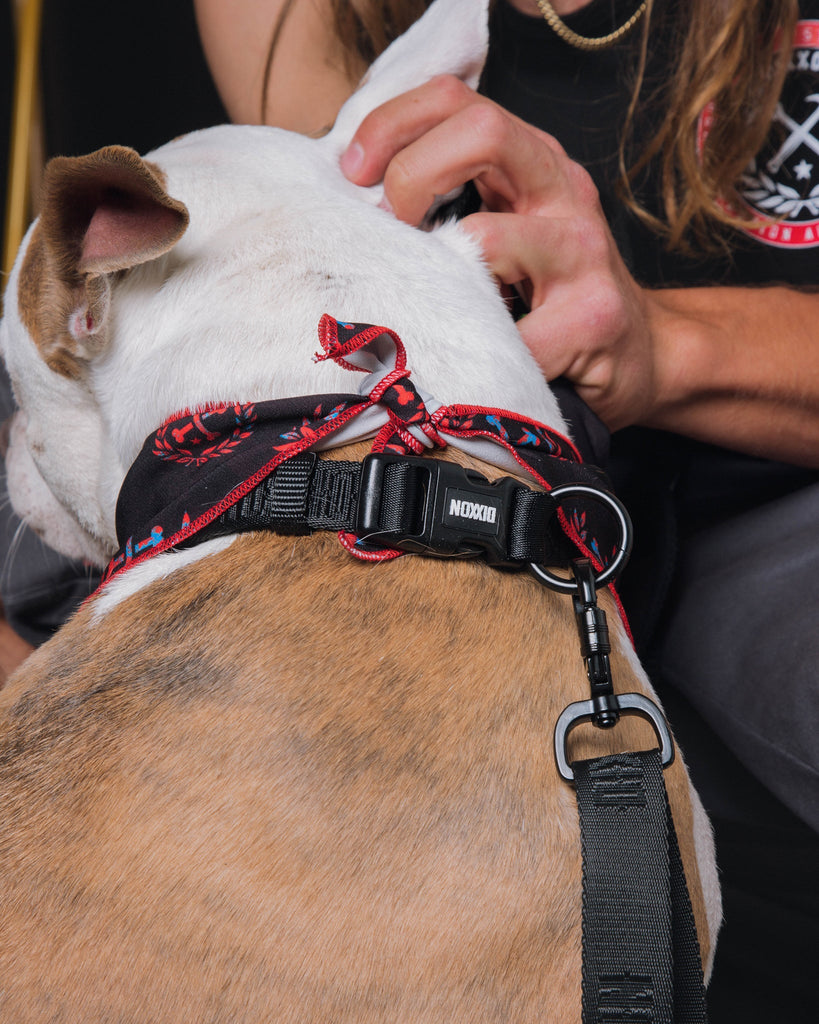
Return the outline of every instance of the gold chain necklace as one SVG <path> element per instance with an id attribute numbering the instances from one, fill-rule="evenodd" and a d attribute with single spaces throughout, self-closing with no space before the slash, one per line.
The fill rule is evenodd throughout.
<path id="1" fill-rule="evenodd" d="M 640 6 L 628 20 L 618 28 L 607 35 L 599 37 L 584 37 L 570 29 L 561 19 L 552 6 L 550 0 L 536 0 L 542 15 L 553 31 L 564 41 L 570 45 L 581 50 L 591 51 L 604 49 L 609 47 L 622 38 L 636 25 L 647 9 L 649 0 L 643 0 Z"/>

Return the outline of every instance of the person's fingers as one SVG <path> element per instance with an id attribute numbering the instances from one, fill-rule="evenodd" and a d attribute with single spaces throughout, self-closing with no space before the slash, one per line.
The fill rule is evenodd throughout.
<path id="1" fill-rule="evenodd" d="M 475 181 L 484 203 L 493 209 L 512 210 L 519 191 L 510 179 L 485 134 L 477 129 L 474 108 L 466 108 L 433 127 L 397 153 L 387 166 L 383 178 L 385 195 L 396 216 L 408 223 L 419 224 L 437 197 L 443 196 L 471 181 Z"/>
<path id="2" fill-rule="evenodd" d="M 360 185 L 384 182 L 385 196 L 397 217 L 410 223 L 420 223 L 435 199 L 473 179 L 484 203 L 484 211 L 466 218 L 462 225 L 478 240 L 488 266 L 504 288 L 515 287 L 524 294 L 532 310 L 517 326 L 548 380 L 565 375 L 612 429 L 634 421 L 634 409 L 644 404 L 652 382 L 653 358 L 641 292 L 623 265 L 602 212 L 597 191 L 587 171 L 572 161 L 554 139 L 525 123 L 448 75 L 383 104 L 365 119 L 341 162 L 346 174 Z"/>
<path id="3" fill-rule="evenodd" d="M 536 213 L 540 215 L 563 216 L 574 210 L 579 202 L 597 203 L 597 194 L 592 185 L 588 197 L 580 195 L 575 181 L 575 166 L 565 156 L 557 154 L 540 139 L 492 104 L 472 104 L 431 128 L 396 154 L 386 167 L 383 180 L 386 198 L 398 218 L 409 223 L 419 224 L 434 199 L 462 186 L 468 181 L 474 181 L 486 208 L 495 212 Z"/>
<path id="4" fill-rule="evenodd" d="M 462 222 L 480 245 L 489 268 L 502 284 L 520 289 L 532 310 L 518 322 L 518 330 L 549 381 L 563 375 L 574 383 L 579 393 L 612 429 L 628 424 L 634 410 L 644 405 L 652 374 L 651 353 L 645 334 L 639 291 L 622 266 L 604 219 L 587 214 L 563 218 L 523 216 L 516 214 L 476 213 Z"/>
<path id="5" fill-rule="evenodd" d="M 340 163 L 348 178 L 364 186 L 384 180 L 386 198 L 398 218 L 418 224 L 435 199 L 474 179 L 488 209 L 536 212 L 551 204 L 553 214 L 578 202 L 597 202 L 597 193 L 586 172 L 572 162 L 554 139 L 529 125 L 447 75 L 381 105 L 364 120 Z"/>
<path id="6" fill-rule="evenodd" d="M 364 186 L 373 185 L 383 180 L 387 166 L 397 153 L 472 101 L 476 94 L 455 76 L 445 75 L 436 77 L 424 85 L 400 95 L 376 108 L 361 123 L 341 159 L 341 167 L 346 176 L 355 183 Z"/>
<path id="7" fill-rule="evenodd" d="M 534 309 L 516 323 L 522 339 L 532 352 L 548 380 L 563 376 L 572 381 L 579 396 L 585 400 L 612 431 L 638 421 L 651 403 L 655 388 L 652 349 L 640 311 L 639 298 L 619 291 L 609 278 L 593 290 L 577 289 L 567 285 L 553 290 L 549 302 Z"/>
<path id="8" fill-rule="evenodd" d="M 584 289 L 611 277 L 612 244 L 606 225 L 601 219 L 577 214 L 565 217 L 548 217 L 478 212 L 464 219 L 463 226 L 479 242 L 485 260 L 492 271 L 504 284 L 513 285 L 528 281 L 531 286 L 531 303 L 533 307 L 541 305 L 556 285 L 566 281 L 576 285 L 582 280 Z"/>
<path id="9" fill-rule="evenodd" d="M 478 212 L 467 217 L 460 223 L 479 243 L 485 260 L 494 274 L 505 284 L 514 285 L 527 280 L 550 280 L 557 276 L 571 275 L 577 256 L 566 243 L 567 223 L 561 218 L 531 218 L 512 213 Z"/>

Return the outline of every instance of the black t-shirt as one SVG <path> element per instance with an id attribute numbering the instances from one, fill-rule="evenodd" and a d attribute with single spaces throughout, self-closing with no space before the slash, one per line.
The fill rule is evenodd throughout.
<path id="1" fill-rule="evenodd" d="M 623 258 L 638 281 L 650 287 L 782 283 L 799 286 L 819 283 L 819 0 L 803 1 L 793 58 L 769 140 L 740 182 L 744 201 L 760 213 L 777 218 L 760 236 L 738 231 L 729 235 L 730 251 L 724 255 L 692 258 L 673 252 L 624 205 L 619 196 L 619 144 L 631 95 L 640 42 L 640 27 L 608 50 L 586 53 L 562 41 L 543 19 L 523 15 L 504 0 L 498 0 L 492 15 L 490 51 L 480 90 L 509 110 L 556 137 L 570 156 L 588 169 L 600 193 L 603 208 Z M 624 596 L 644 656 L 673 583 L 673 552 L 692 532 L 818 480 L 818 473 L 729 451 L 661 432 L 632 428 L 613 436 L 610 472 L 636 523 L 635 555 L 623 583 Z M 688 16 L 688 5 L 670 0 L 656 0 L 652 20 L 645 83 L 635 117 L 629 159 L 650 138 L 662 114 L 661 87 L 674 60 L 681 27 L 676 20 Z M 624 22 L 636 7 L 635 0 L 592 0 L 591 4 L 563 20 L 581 35 L 601 36 Z M 637 187 L 638 197 L 651 212 L 661 214 L 655 168 L 650 168 Z M 711 111 L 703 111 L 701 131 L 707 131 Z"/>
<path id="2" fill-rule="evenodd" d="M 625 208 L 618 195 L 620 138 L 625 124 L 640 45 L 640 27 L 612 47 L 598 52 L 583 52 L 562 41 L 543 19 L 521 14 L 505 0 L 497 0 L 492 17 L 491 44 L 481 90 L 510 111 L 555 136 L 572 158 L 588 169 L 600 193 L 601 202 L 623 257 L 639 282 L 648 286 L 788 283 L 794 285 L 816 285 L 819 274 L 819 0 L 802 1 L 795 50 L 769 140 L 744 174 L 739 188 L 749 207 L 762 215 L 776 220 L 759 237 L 739 231 L 727 235 L 730 252 L 713 257 L 688 258 L 665 249 L 661 239 Z M 629 163 L 651 136 L 664 113 L 661 89 L 675 60 L 682 27 L 677 20 L 688 15 L 688 5 L 670 0 L 655 0 L 645 76 L 626 159 Z M 635 0 L 596 0 L 564 21 L 582 35 L 602 35 L 624 21 L 636 6 Z M 651 213 L 662 216 L 655 167 L 636 186 L 638 197 Z M 714 113 L 705 109 L 698 129 L 706 135 Z"/>

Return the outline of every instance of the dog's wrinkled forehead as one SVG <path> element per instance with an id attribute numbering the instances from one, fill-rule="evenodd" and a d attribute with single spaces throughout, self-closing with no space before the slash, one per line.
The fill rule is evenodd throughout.
<path id="1" fill-rule="evenodd" d="M 338 158 L 364 117 L 381 103 L 444 72 L 476 84 L 486 51 L 486 0 L 435 0 L 424 16 L 380 56 L 341 111 L 332 132 L 318 140 L 263 126 L 222 126 L 185 136 L 143 157 L 124 147 L 112 145 L 87 156 L 55 159 L 46 168 L 41 216 L 30 230 L 9 279 L 0 341 L 19 404 L 26 412 L 25 443 L 40 474 L 68 511 L 106 539 L 120 477 L 150 428 L 183 406 L 226 400 L 223 391 L 241 389 L 243 395 L 271 397 L 271 389 L 303 385 L 310 352 L 297 351 L 289 339 L 300 338 L 310 346 L 319 314 L 331 309 L 346 315 L 348 301 L 374 322 L 393 321 L 405 332 L 410 311 L 394 310 L 389 299 L 406 290 L 406 265 L 413 269 L 415 294 L 432 295 L 444 285 L 457 297 L 478 286 L 475 255 L 465 238 L 434 242 L 396 222 L 376 207 L 381 190 L 355 187 L 341 174 Z M 330 389 L 350 386 L 325 370 L 322 385 Z M 452 274 L 468 255 L 467 281 L 453 281 Z M 247 379 L 233 380 L 239 351 Z M 382 256 L 384 251 L 401 253 L 400 268 Z M 447 300 L 437 296 L 426 301 L 439 310 Z M 437 364 L 429 366 L 430 376 L 441 379 Z M 272 370 L 268 352 L 278 353 Z M 459 322 L 470 312 L 451 314 Z"/>

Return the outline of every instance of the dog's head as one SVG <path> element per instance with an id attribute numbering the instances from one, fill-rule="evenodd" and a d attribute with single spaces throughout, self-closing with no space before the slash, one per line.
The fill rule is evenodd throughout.
<path id="1" fill-rule="evenodd" d="M 355 187 L 342 176 L 337 160 L 364 116 L 382 102 L 443 72 L 476 84 L 486 49 L 486 0 L 436 0 L 425 16 L 378 59 L 325 138 L 317 140 L 272 128 L 224 126 L 188 135 L 142 158 L 128 148 L 110 147 L 86 157 L 54 160 L 46 170 L 42 212 L 25 239 L 9 281 L 0 338 L 19 408 L 11 433 L 7 472 L 12 504 L 48 542 L 64 552 L 103 564 L 115 547 L 114 510 L 119 487 L 144 438 L 173 413 L 213 402 L 258 401 L 305 394 L 354 391 L 358 384 L 340 367 L 312 364 L 320 315 L 390 325 L 404 338 L 416 381 L 442 401 L 505 406 L 563 428 L 556 405 L 519 337 L 472 240 L 454 223 L 426 233 L 400 223 L 378 206 L 381 190 Z"/>
<path id="2" fill-rule="evenodd" d="M 122 147 L 108 149 L 77 160 L 56 158 L 47 168 L 42 216 L 28 231 L 8 284 L 0 339 L 20 410 L 11 423 L 7 470 L 11 497 L 16 510 L 55 547 L 70 555 L 102 562 L 108 527 L 93 491 L 100 492 L 108 446 L 104 426 L 89 382 L 90 365 L 106 351 L 112 334 L 111 296 L 120 275 L 167 252 L 183 235 L 189 219 L 184 205 L 168 196 L 161 185 L 161 173 Z"/>

